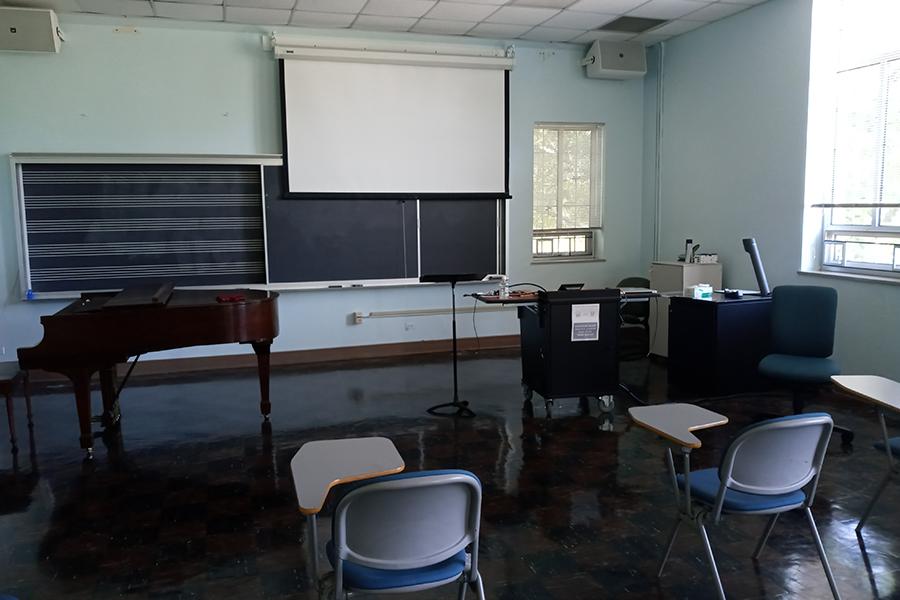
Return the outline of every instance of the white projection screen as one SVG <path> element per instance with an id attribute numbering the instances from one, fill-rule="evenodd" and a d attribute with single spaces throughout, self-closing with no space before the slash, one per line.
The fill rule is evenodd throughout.
<path id="1" fill-rule="evenodd" d="M 285 146 L 289 194 L 481 194 L 506 197 L 506 77 L 503 69 L 493 69 L 302 60 L 282 60 Z"/>

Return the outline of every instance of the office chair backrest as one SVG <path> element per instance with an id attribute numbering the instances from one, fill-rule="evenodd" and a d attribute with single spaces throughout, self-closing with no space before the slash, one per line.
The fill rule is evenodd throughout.
<path id="1" fill-rule="evenodd" d="M 480 520 L 481 483 L 473 473 L 461 470 L 444 470 L 403 473 L 372 480 L 349 492 L 339 503 L 333 521 L 334 547 L 336 558 L 379 569 L 411 569 L 435 564 L 451 557 L 473 543 L 473 568 L 477 570 L 477 544 Z"/>
<path id="2" fill-rule="evenodd" d="M 832 417 L 826 413 L 806 413 L 767 420 L 750 426 L 742 431 L 732 442 L 726 451 L 719 470 L 720 481 L 729 489 L 748 493 L 764 495 L 776 495 L 794 492 L 802 488 L 819 475 L 833 427 Z M 815 491 L 815 485 L 809 494 L 807 503 L 811 504 Z"/>
<path id="3" fill-rule="evenodd" d="M 834 336 L 837 302 L 837 292 L 832 288 L 817 286 L 791 286 L 774 287 L 772 298 L 772 341 L 773 353 L 825 358 L 833 353 Z"/>
<path id="4" fill-rule="evenodd" d="M 620 314 L 624 315 L 628 315 L 640 318 L 648 318 L 650 310 L 650 302 L 636 302 L 626 304 L 620 308 Z M 621 288 L 626 287 L 649 288 L 650 284 L 649 279 L 642 277 L 627 277 L 618 282 L 617 287 Z"/>

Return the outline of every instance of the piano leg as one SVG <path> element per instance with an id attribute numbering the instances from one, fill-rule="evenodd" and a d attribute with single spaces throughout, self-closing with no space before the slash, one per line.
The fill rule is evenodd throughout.
<path id="1" fill-rule="evenodd" d="M 260 410 L 265 419 L 268 420 L 271 409 L 269 397 L 270 359 L 270 348 L 272 343 L 271 339 L 266 341 L 252 342 L 252 346 L 257 356 L 261 398 L 260 403 Z"/>
<path id="2" fill-rule="evenodd" d="M 103 403 L 103 413 L 101 421 L 104 427 L 112 427 L 118 424 L 121 416 L 119 403 L 116 391 L 117 387 L 117 378 L 115 364 L 114 366 L 101 369 L 100 374 L 101 391 Z"/>
<path id="3" fill-rule="evenodd" d="M 79 369 L 65 372 L 72 382 L 74 390 L 80 429 L 80 446 L 86 450 L 86 457 L 89 461 L 93 459 L 93 439 L 91 425 L 91 378 L 94 371 L 87 369 Z"/>

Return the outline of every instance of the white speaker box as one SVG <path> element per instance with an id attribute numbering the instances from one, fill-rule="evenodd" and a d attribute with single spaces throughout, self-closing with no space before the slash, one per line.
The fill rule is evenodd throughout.
<path id="1" fill-rule="evenodd" d="M 0 51 L 55 52 L 59 52 L 60 48 L 61 34 L 59 30 L 57 17 L 54 11 L 47 9 L 41 9 L 10 7 L 0 7 Z"/>
<path id="2" fill-rule="evenodd" d="M 622 80 L 642 77 L 647 73 L 645 47 L 639 42 L 608 42 L 597 40 L 591 46 L 582 63 L 586 68 L 586 75 L 590 78 Z"/>

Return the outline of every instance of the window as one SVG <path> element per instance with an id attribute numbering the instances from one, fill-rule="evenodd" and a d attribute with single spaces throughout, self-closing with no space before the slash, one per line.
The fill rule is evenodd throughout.
<path id="1" fill-rule="evenodd" d="M 871 30 L 871 22 L 894 23 L 899 11 L 889 3 L 862 2 L 863 6 L 844 0 L 842 11 L 852 15 L 840 24 L 831 78 L 833 101 L 833 151 L 831 157 L 831 175 L 830 198 L 825 197 L 822 205 L 821 265 L 824 270 L 900 275 L 900 40 L 894 35 L 880 36 Z"/>
<path id="2" fill-rule="evenodd" d="M 603 126 L 598 124 L 539 124 L 535 125 L 533 133 L 534 154 L 533 173 L 533 258 L 554 260 L 595 258 L 599 249 L 598 236 L 601 225 Z"/>

